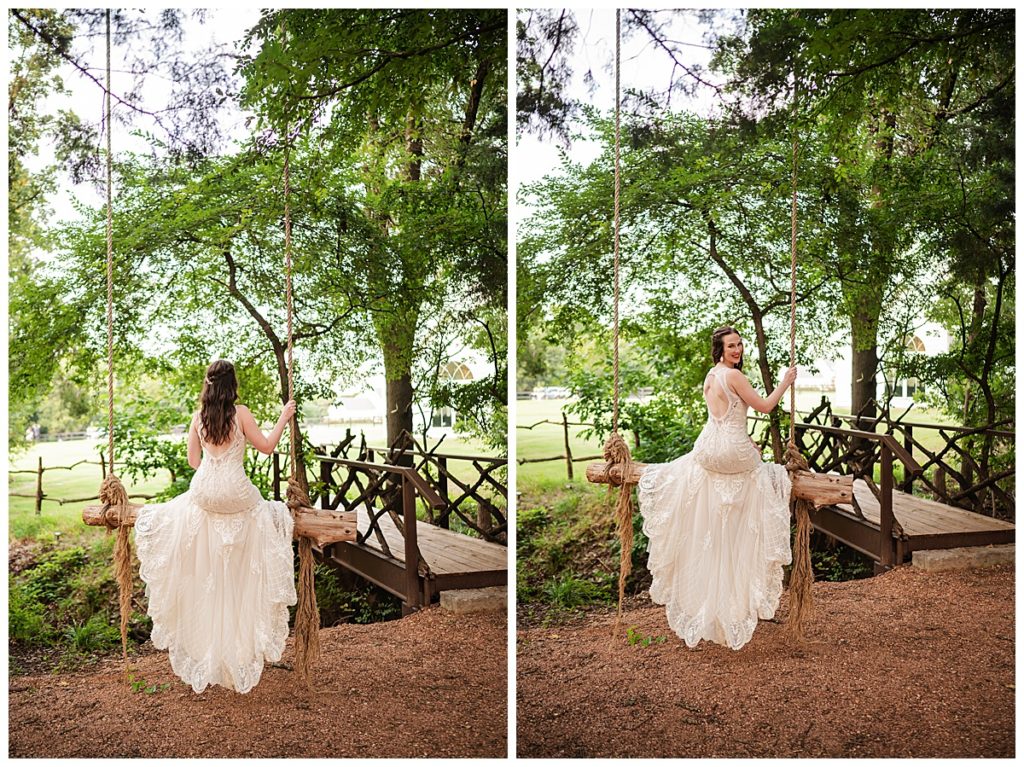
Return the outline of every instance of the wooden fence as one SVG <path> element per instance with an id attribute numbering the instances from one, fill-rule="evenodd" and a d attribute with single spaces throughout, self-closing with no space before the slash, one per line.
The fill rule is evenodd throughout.
<path id="1" fill-rule="evenodd" d="M 8 495 L 15 497 L 34 498 L 34 511 L 37 516 L 41 514 L 43 500 L 61 505 L 99 500 L 97 495 L 75 498 L 60 498 L 52 497 L 44 492 L 43 479 L 45 472 L 58 470 L 69 471 L 80 465 L 97 465 L 101 467 L 102 476 L 105 477 L 107 463 L 101 460 L 94 461 L 85 459 L 76 462 L 68 466 L 43 466 L 43 458 L 39 456 L 37 469 L 9 470 L 8 474 L 36 474 L 36 480 L 35 493 L 25 493 L 9 492 Z M 149 499 L 154 498 L 153 494 L 132 493 L 129 497 L 134 498 Z"/>
<path id="2" fill-rule="evenodd" d="M 878 456 L 855 440 L 851 442 L 837 437 L 834 429 L 857 429 L 889 435 L 899 442 L 908 455 L 916 457 L 921 467 L 921 472 L 904 472 L 897 487 L 904 492 L 913 493 L 919 484 L 935 500 L 999 519 L 1015 521 L 1015 461 L 1014 446 L 1015 432 L 1004 427 L 1013 423 L 1009 420 L 976 428 L 907 421 L 903 417 L 893 418 L 886 410 L 871 418 L 832 414 L 828 401 L 823 398 L 822 403 L 797 424 L 797 432 L 803 435 L 802 445 L 813 469 L 828 472 L 853 459 L 854 471 L 868 468 Z M 923 445 L 922 436 L 929 431 L 940 438 L 938 449 Z M 817 430 L 816 426 L 830 426 L 829 430 Z"/>
<path id="3" fill-rule="evenodd" d="M 585 426 L 593 429 L 593 424 L 581 422 L 569 422 L 565 413 L 563 411 L 563 419 L 559 422 L 547 420 L 539 421 L 529 426 L 517 425 L 517 429 L 531 430 L 544 424 L 549 424 L 563 427 L 563 436 L 564 454 L 556 456 L 539 458 L 516 458 L 517 464 L 522 465 L 530 463 L 540 463 L 558 461 L 564 461 L 566 465 L 567 479 L 571 481 L 574 477 L 574 462 L 586 462 L 598 460 L 603 460 L 603 455 L 573 456 L 570 444 L 569 426 Z M 637 437 L 634 433 L 634 442 Z"/>

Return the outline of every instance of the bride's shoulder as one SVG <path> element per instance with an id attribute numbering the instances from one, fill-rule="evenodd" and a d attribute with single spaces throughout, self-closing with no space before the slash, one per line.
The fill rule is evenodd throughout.
<path id="1" fill-rule="evenodd" d="M 250 411 L 247 406 L 238 403 L 235 407 L 236 411 L 242 415 L 252 417 Z"/>
<path id="2" fill-rule="evenodd" d="M 735 384 L 742 381 L 747 381 L 747 376 L 742 370 L 735 368 L 726 368 L 724 372 L 725 377 L 725 381 Z"/>

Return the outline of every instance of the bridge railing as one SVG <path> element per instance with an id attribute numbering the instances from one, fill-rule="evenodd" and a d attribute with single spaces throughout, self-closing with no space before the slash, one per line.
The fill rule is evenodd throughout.
<path id="1" fill-rule="evenodd" d="M 1003 427 L 1013 423 L 1008 420 L 986 426 L 974 428 L 904 420 L 903 416 L 894 419 L 886 412 L 871 418 L 831 413 L 826 399 L 822 404 L 796 425 L 798 430 L 805 424 L 827 425 L 835 427 L 850 426 L 867 431 L 887 434 L 899 441 L 907 452 L 921 462 L 922 472 L 915 474 L 904 473 L 899 480 L 899 489 L 911 494 L 922 485 L 934 500 L 996 518 L 1011 521 L 1015 520 L 1015 431 Z M 825 463 L 814 466 L 818 470 L 832 470 L 828 463 L 837 453 L 830 440 L 808 435 L 808 441 L 814 444 L 810 456 Z"/>
<path id="2" fill-rule="evenodd" d="M 393 450 L 383 446 L 368 444 L 362 436 L 358 439 L 348 430 L 345 437 L 335 445 L 318 447 L 316 460 L 326 457 L 360 461 L 373 464 L 410 465 L 444 502 L 443 506 L 436 508 L 427 503 L 422 506 L 427 521 L 444 529 L 451 529 L 453 517 L 457 519 L 459 529 L 495 543 L 506 544 L 508 527 L 507 512 L 508 489 L 506 471 L 508 460 L 503 457 L 438 452 L 440 443 L 428 451 L 414 441 L 405 450 Z M 320 479 L 326 475 L 321 461 Z"/>
<path id="3" fill-rule="evenodd" d="M 403 599 L 407 609 L 415 610 L 423 604 L 420 578 L 430 579 L 431 575 L 430 565 L 423 556 L 417 541 L 417 499 L 436 511 L 446 503 L 413 467 L 348 459 L 324 454 L 316 454 L 312 456 L 319 466 L 318 480 L 310 483 L 310 500 L 322 508 L 364 512 L 369 521 L 368 527 L 357 532 L 356 544 L 366 544 L 372 538 L 384 555 L 396 558 L 382 524 L 391 523 L 403 540 L 402 558 L 405 563 L 405 582 L 402 590 L 396 590 L 387 579 L 371 572 L 364 575 Z M 287 462 L 287 454 L 274 452 L 273 457 L 273 488 L 275 499 L 282 499 L 282 459 Z"/>

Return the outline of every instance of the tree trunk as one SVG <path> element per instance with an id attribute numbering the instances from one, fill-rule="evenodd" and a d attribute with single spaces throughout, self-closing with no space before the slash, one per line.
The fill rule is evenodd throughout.
<path id="1" fill-rule="evenodd" d="M 385 318 L 378 316 L 377 326 L 378 336 L 383 350 L 386 385 L 386 397 L 387 407 L 386 420 L 387 444 L 397 449 L 410 446 L 413 432 L 413 403 L 412 364 L 413 360 L 416 320 L 416 312 L 408 312 L 413 316 L 389 315 Z M 408 455 L 397 461 L 401 465 L 412 465 L 412 456 Z"/>
<path id="2" fill-rule="evenodd" d="M 876 378 L 878 366 L 877 335 L 880 303 L 872 301 L 870 297 L 863 294 L 856 299 L 857 306 L 851 320 L 851 335 L 853 352 L 852 371 L 851 414 L 867 419 L 874 418 L 877 414 L 876 400 L 877 392 Z M 863 427 L 858 420 L 858 428 Z"/>

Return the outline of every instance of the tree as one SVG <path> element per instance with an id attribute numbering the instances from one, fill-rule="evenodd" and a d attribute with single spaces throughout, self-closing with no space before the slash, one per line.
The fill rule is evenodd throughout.
<path id="1" fill-rule="evenodd" d="M 871 417 L 875 412 L 875 383 L 878 366 L 878 329 L 887 287 L 915 273 L 920 264 L 914 241 L 919 225 L 920 181 L 935 158 L 930 149 L 959 122 L 1013 88 L 1013 11 L 980 9 L 883 11 L 845 10 L 752 10 L 746 14 L 746 29 L 718 40 L 717 65 L 735 74 L 734 87 L 744 96 L 749 113 L 790 113 L 794 86 L 799 93 L 801 120 L 813 120 L 824 131 L 835 162 L 837 270 L 853 344 L 852 411 Z"/>
<path id="2" fill-rule="evenodd" d="M 281 137 L 297 130 L 317 141 L 326 136 L 336 150 L 331 159 L 349 163 L 363 239 L 351 262 L 359 303 L 373 325 L 387 380 L 387 428 L 389 444 L 398 444 L 413 428 L 413 371 L 417 332 L 425 309 L 436 310 L 453 296 L 474 295 L 493 307 L 502 307 L 506 271 L 505 242 L 505 13 L 501 10 L 329 10 L 267 12 L 249 36 L 260 48 L 240 69 L 246 80 L 242 103 L 256 110 L 262 123 Z"/>
<path id="3" fill-rule="evenodd" d="M 654 127 L 642 119 L 628 121 L 622 165 L 622 250 L 624 337 L 643 348 L 656 374 L 651 382 L 681 398 L 691 413 L 698 408 L 701 381 L 711 361 L 706 341 L 715 326 L 734 323 L 753 339 L 757 354 L 751 356 L 766 389 L 775 388 L 775 371 L 788 361 L 790 266 L 789 156 L 787 142 L 759 126 L 701 119 L 693 115 L 664 115 Z M 535 214 L 528 223 L 519 251 L 528 289 L 519 296 L 520 314 L 541 321 L 550 312 L 549 327 L 567 340 L 583 326 L 607 339 L 606 324 L 595 319 L 611 315 L 611 149 L 586 167 L 565 158 L 562 175 L 549 177 L 526 191 L 536 199 Z M 807 220 L 803 228 L 798 288 L 799 314 L 798 353 L 805 359 L 811 350 L 820 351 L 834 328 L 828 306 L 835 296 L 825 272 L 829 245 L 820 228 L 822 200 L 811 193 L 802 205 Z M 591 125 L 611 147 L 613 124 L 592 114 Z M 773 423 L 773 447 L 781 457 L 782 443 L 777 418 Z M 692 352 L 697 339 L 704 339 L 703 359 L 696 365 Z M 818 164 L 808 163 L 807 174 L 821 170 Z"/>
<path id="4" fill-rule="evenodd" d="M 71 111 L 43 112 L 43 99 L 69 93 L 72 88 L 94 89 L 98 97 L 105 87 L 88 55 L 95 39 L 104 35 L 105 12 L 85 9 L 52 10 L 10 9 L 8 19 L 12 62 L 9 92 L 9 397 L 11 418 L 10 441 L 16 445 L 52 386 L 85 386 L 98 380 L 95 347 L 85 354 L 88 323 L 102 292 L 83 284 L 70 293 L 64 274 L 47 267 L 41 255 L 59 248 L 49 221 L 49 199 L 69 181 L 102 183 L 98 125 L 89 124 Z M 114 94 L 118 118 L 128 125 L 138 117 L 157 129 L 162 147 L 178 158 L 199 156 L 220 142 L 219 109 L 227 100 L 228 78 L 223 51 L 213 50 L 198 58 L 179 49 L 184 12 L 168 9 L 154 18 L 145 13 L 114 11 L 111 19 L 115 47 L 142 40 L 126 59 L 135 79 L 132 93 Z M 147 76 L 171 75 L 177 83 L 171 103 L 145 109 L 138 104 Z M 38 168 L 38 155 L 41 144 L 53 147 L 55 161 Z"/>

